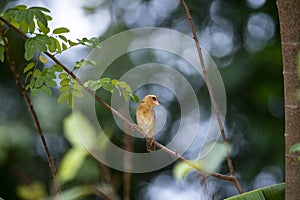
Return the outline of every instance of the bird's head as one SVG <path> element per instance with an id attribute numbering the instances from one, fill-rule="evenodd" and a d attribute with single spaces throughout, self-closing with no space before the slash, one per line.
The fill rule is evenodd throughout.
<path id="1" fill-rule="evenodd" d="M 148 105 L 153 106 L 160 105 L 159 101 L 158 100 L 157 96 L 153 95 L 149 95 L 145 96 L 142 100 L 141 103 L 148 104 Z"/>

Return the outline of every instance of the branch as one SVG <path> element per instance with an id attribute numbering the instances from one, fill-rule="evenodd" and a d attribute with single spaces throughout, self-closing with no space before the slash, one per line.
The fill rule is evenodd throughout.
<path id="1" fill-rule="evenodd" d="M 200 61 L 201 66 L 206 83 L 211 101 L 214 110 L 216 114 L 219 127 L 221 133 L 222 139 L 226 147 L 228 146 L 227 144 L 227 140 L 223 124 L 221 118 L 221 116 L 214 97 L 212 88 L 206 69 L 203 56 L 202 53 L 199 43 L 195 28 L 189 9 L 184 0 L 180 0 L 181 3 L 185 11 L 190 25 L 197 50 Z M 234 174 L 234 169 L 230 155 L 228 149 L 227 151 L 226 158 L 231 177 L 234 177 L 234 183 L 238 189 L 239 193 L 243 193 L 241 186 L 239 182 L 236 178 Z"/>
<path id="2" fill-rule="evenodd" d="M 36 127 L 40 137 L 46 154 L 53 179 L 56 188 L 56 192 L 60 194 L 60 186 L 58 181 L 56 177 L 56 169 L 49 150 L 46 140 L 44 136 L 36 113 L 30 98 L 25 89 L 25 88 L 20 79 L 20 76 L 16 68 L 15 63 L 10 53 L 10 52 L 7 41 L 4 35 L 3 28 L 4 27 L 0 26 L 0 33 L 1 37 L 4 42 L 4 46 L 10 68 L 13 74 L 17 84 L 19 87 L 27 104 L 27 105 L 32 116 Z"/>
<path id="3" fill-rule="evenodd" d="M 125 134 L 124 142 L 125 144 L 124 150 L 125 148 L 126 153 L 125 154 L 123 159 L 124 167 L 126 171 L 124 172 L 123 179 L 123 191 L 124 189 L 123 196 L 124 200 L 130 200 L 131 182 L 131 173 L 129 172 L 131 169 L 132 168 L 131 163 L 131 155 L 126 152 L 128 152 L 132 152 L 132 142 L 131 137 L 129 134 Z"/>
<path id="4" fill-rule="evenodd" d="M 97 102 L 98 102 L 102 105 L 108 110 L 112 112 L 116 116 L 135 131 L 144 136 L 147 137 L 143 131 L 135 124 L 130 121 L 120 113 L 112 107 L 109 105 L 98 96 L 95 93 L 95 92 L 90 89 L 86 87 L 84 87 L 83 82 L 70 70 L 63 64 L 53 55 L 48 52 L 44 52 L 45 54 L 57 64 L 59 65 L 73 78 L 87 91 L 89 95 L 93 96 Z M 169 149 L 165 146 L 155 141 L 155 145 L 166 153 L 180 160 L 185 162 L 196 170 L 200 172 L 204 172 L 202 168 L 196 164 L 186 159 L 182 156 L 180 155 L 176 152 Z M 232 175 L 226 175 L 212 172 L 210 175 L 215 177 L 221 179 L 233 182 L 235 185 L 239 185 L 239 184 L 235 176 L 231 174 Z M 29 38 L 22 32 L 1 17 L 0 16 L 0 20 L 4 22 L 5 24 L 16 32 L 25 39 Z M 241 186 L 239 190 L 241 193 Z"/>

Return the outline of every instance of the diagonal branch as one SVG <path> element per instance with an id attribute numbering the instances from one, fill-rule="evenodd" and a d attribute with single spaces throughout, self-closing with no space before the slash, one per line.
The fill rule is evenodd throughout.
<path id="1" fill-rule="evenodd" d="M 6 38 L 5 38 L 3 30 L 3 26 L 0 26 L 0 33 L 1 37 L 4 42 L 4 46 L 7 57 L 8 62 L 10 66 L 10 68 L 13 74 L 17 84 L 19 87 L 27 104 L 27 105 L 32 116 L 36 127 L 40 137 L 46 154 L 53 179 L 56 188 L 56 192 L 60 194 L 60 186 L 58 181 L 56 177 L 56 169 L 49 150 L 46 140 L 44 136 L 36 113 L 30 98 L 24 87 L 24 86 L 20 79 L 20 76 L 16 68 L 15 63 L 11 55 Z"/>
<path id="2" fill-rule="evenodd" d="M 135 124 L 133 123 L 120 113 L 112 107 L 109 105 L 98 96 L 96 95 L 94 91 L 86 87 L 84 87 L 83 82 L 70 70 L 53 55 L 48 52 L 44 52 L 47 56 L 57 64 L 59 65 L 73 78 L 87 91 L 89 95 L 93 96 L 97 102 L 98 102 L 114 114 L 127 125 L 140 134 L 146 137 L 145 133 Z M 203 172 L 203 169 L 198 165 L 188 160 L 174 151 L 161 144 L 156 141 L 155 140 L 155 145 L 166 153 L 178 159 L 178 160 L 183 161 L 193 168 L 199 172 Z M 231 174 L 232 175 L 226 175 L 218 173 L 212 172 L 210 175 L 220 179 L 226 180 L 234 183 L 236 186 L 239 185 L 237 180 L 235 176 Z M 2 21 L 9 27 L 19 34 L 19 35 L 25 39 L 28 39 L 28 36 L 27 36 L 22 32 L 1 17 L 0 18 L 1 22 Z M 239 189 L 238 189 L 240 193 L 243 190 Z"/>
<path id="3" fill-rule="evenodd" d="M 189 9 L 184 0 L 180 0 L 181 3 L 185 11 L 190 25 L 197 50 L 200 61 L 201 66 L 205 80 L 209 93 L 212 105 L 217 117 L 217 122 L 218 120 L 219 127 L 224 144 L 227 146 L 227 140 L 224 127 L 222 121 L 219 109 L 218 108 L 214 97 L 212 88 L 206 69 L 203 56 L 202 53 L 199 43 L 195 28 Z M 240 184 L 238 180 L 236 179 L 234 169 L 231 158 L 228 149 L 227 152 L 226 157 L 228 166 L 230 173 L 231 176 L 234 177 L 235 181 L 234 182 L 240 194 L 243 192 Z"/>

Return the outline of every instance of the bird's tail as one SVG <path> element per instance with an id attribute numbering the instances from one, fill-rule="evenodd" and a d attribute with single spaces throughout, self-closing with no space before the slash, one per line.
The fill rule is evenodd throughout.
<path id="1" fill-rule="evenodd" d="M 151 138 L 146 138 L 146 147 L 147 151 L 151 152 L 154 151 L 155 151 L 155 142 L 154 137 L 149 137 Z"/>

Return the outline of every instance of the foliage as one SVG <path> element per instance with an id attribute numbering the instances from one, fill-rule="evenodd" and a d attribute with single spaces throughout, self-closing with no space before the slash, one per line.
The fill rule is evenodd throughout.
<path id="1" fill-rule="evenodd" d="M 94 91 L 95 91 L 101 88 L 112 93 L 113 93 L 115 88 L 116 89 L 118 90 L 120 96 L 124 95 L 123 96 L 126 101 L 128 101 L 130 97 L 134 102 L 139 102 L 139 98 L 134 94 L 130 86 L 126 82 L 122 81 L 118 81 L 118 80 L 105 77 L 98 80 L 90 80 L 85 83 L 84 86 L 89 88 Z"/>
<path id="2" fill-rule="evenodd" d="M 42 199 L 44 199 L 47 195 L 45 186 L 42 182 L 36 181 L 28 185 L 19 185 L 16 190 L 17 195 L 21 198 L 25 200 Z"/>
<path id="3" fill-rule="evenodd" d="M 42 7 L 32 7 L 28 8 L 24 5 L 20 5 L 9 9 L 1 16 L 11 23 L 15 27 L 21 30 L 25 34 L 31 34 L 30 38 L 26 39 L 25 46 L 25 51 L 24 58 L 28 61 L 34 58 L 35 53 L 39 51 L 39 60 L 44 64 L 49 61 L 41 54 L 42 52 L 61 53 L 72 47 L 79 45 L 86 46 L 91 49 L 97 47 L 100 42 L 96 37 L 90 39 L 84 38 L 74 42 L 67 38 L 64 34 L 69 32 L 69 28 L 62 27 L 56 28 L 51 31 L 47 23 L 53 19 L 49 16 L 50 10 Z M 24 69 L 23 72 L 26 76 L 25 81 L 27 81 L 26 90 L 30 90 L 33 97 L 42 91 L 48 96 L 52 94 L 51 88 L 57 88 L 56 78 L 57 80 L 57 73 L 60 80 L 60 86 L 57 90 L 61 93 L 58 98 L 58 103 L 62 103 L 66 102 L 71 108 L 73 105 L 73 96 L 82 97 L 83 95 L 82 91 L 83 87 L 69 74 L 65 72 L 62 66 L 55 64 L 51 67 L 42 69 L 43 70 L 37 69 L 37 62 L 29 62 Z M 130 98 L 136 102 L 139 102 L 138 97 L 134 95 L 129 85 L 124 82 L 119 82 L 116 80 L 106 81 L 111 78 L 102 78 L 95 81 L 89 81 L 83 85 L 86 87 L 93 85 L 93 82 L 97 82 L 99 87 L 95 88 L 96 87 L 91 88 L 95 91 L 101 87 L 105 90 L 113 93 L 115 87 L 127 102 Z M 73 71 L 77 70 L 83 66 L 96 66 L 97 62 L 93 60 L 83 60 L 76 61 L 74 66 Z M 4 52 L 3 41 L 0 41 L 0 60 L 4 62 Z"/>
<path id="4" fill-rule="evenodd" d="M 209 154 L 202 159 L 197 159 L 199 160 L 191 161 L 195 164 L 198 165 L 199 169 L 200 167 L 204 173 L 208 174 L 217 171 L 220 166 L 220 164 L 224 161 L 226 154 L 227 150 L 224 144 L 219 142 L 217 142 L 212 149 Z M 191 165 L 183 161 L 182 162 L 178 162 L 175 166 L 173 170 L 174 177 L 179 180 L 181 179 L 181 180 L 185 178 L 189 173 L 194 172 L 195 172 L 195 168 L 191 167 Z M 212 145 L 207 145 L 210 146 Z"/>
<path id="5" fill-rule="evenodd" d="M 225 199 L 227 200 L 283 200 L 285 197 L 285 183 L 281 183 L 279 184 L 278 184 L 255 190 L 229 198 Z"/>

